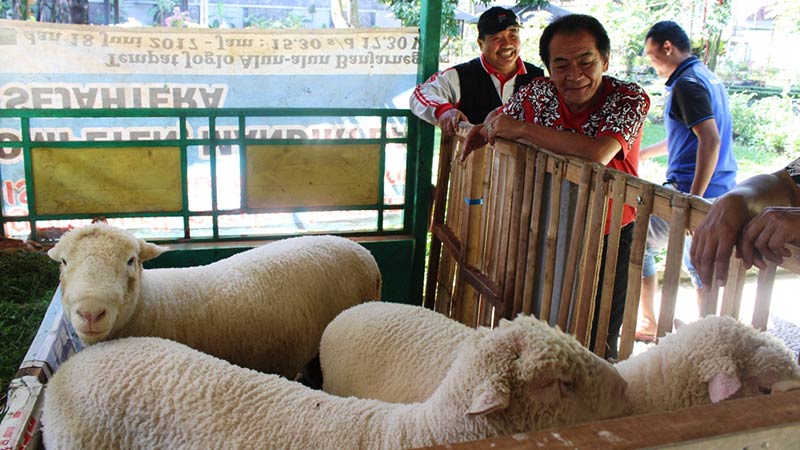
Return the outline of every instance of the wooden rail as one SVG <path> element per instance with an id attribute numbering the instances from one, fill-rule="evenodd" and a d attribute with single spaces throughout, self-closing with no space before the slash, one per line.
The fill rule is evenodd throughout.
<path id="1" fill-rule="evenodd" d="M 650 216 L 657 216 L 671 222 L 666 258 L 657 335 L 661 337 L 672 330 L 679 285 L 684 240 L 688 230 L 694 230 L 711 205 L 706 200 L 657 185 L 598 164 L 501 139 L 463 161 L 459 160 L 463 135 L 443 138 L 440 150 L 439 171 L 431 224 L 432 240 L 425 296 L 425 305 L 471 326 L 490 325 L 520 313 L 533 314 L 575 335 L 585 345 L 589 344 L 598 283 L 603 285 L 598 325 L 601 337 L 608 328 L 623 205 L 629 205 L 638 209 L 629 265 L 626 306 L 619 349 L 620 360 L 629 357 L 633 348 L 641 284 L 642 264 Z M 741 260 L 732 258 L 727 285 L 722 289 L 715 287 L 705 294 L 700 305 L 700 315 L 723 314 L 738 317 L 745 274 Z M 751 323 L 758 329 L 766 329 L 775 270 L 774 265 L 759 272 L 755 307 Z M 606 270 L 599 273 L 609 198 L 611 207 Z M 800 274 L 800 250 L 793 248 L 793 255 L 782 266 Z M 601 338 L 594 351 L 603 357 L 605 349 Z"/>
<path id="2" fill-rule="evenodd" d="M 549 449 L 554 450 L 632 450 L 636 449 L 711 450 L 746 449 L 797 449 L 800 439 L 800 391 L 792 391 L 705 405 L 668 412 L 624 417 L 615 419 L 476 441 L 429 447 L 430 450 L 477 450 L 481 449 L 516 450 Z"/>

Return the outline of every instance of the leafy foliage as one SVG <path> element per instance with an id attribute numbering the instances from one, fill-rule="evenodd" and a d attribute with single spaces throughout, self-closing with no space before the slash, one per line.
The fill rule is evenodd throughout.
<path id="1" fill-rule="evenodd" d="M 800 116 L 794 115 L 792 98 L 788 96 L 770 96 L 758 99 L 751 93 L 737 93 L 730 95 L 729 103 L 733 120 L 733 128 L 734 136 L 737 142 L 768 151 L 779 153 L 787 152 L 794 153 L 800 151 Z"/>
<path id="2" fill-rule="evenodd" d="M 381 2 L 387 5 L 392 11 L 395 17 L 405 26 L 420 26 L 421 0 L 381 0 Z M 458 0 L 442 0 L 442 18 L 441 37 L 445 40 L 459 36 L 459 29 L 457 21 L 455 19 L 455 9 L 458 5 Z M 545 6 L 549 4 L 549 0 L 522 0 L 517 5 L 526 6 Z M 490 4 L 492 0 L 476 0 L 474 4 L 486 6 Z"/>
<path id="3" fill-rule="evenodd" d="M 290 12 L 287 16 L 279 20 L 271 20 L 257 16 L 249 16 L 246 21 L 245 26 L 250 27 L 264 29 L 294 29 L 303 28 L 305 23 L 310 22 L 310 19 L 306 18 L 303 16 L 296 14 Z"/>
<path id="4" fill-rule="evenodd" d="M 791 33 L 800 33 L 800 2 L 792 1 L 785 1 L 783 2 L 777 2 L 773 7 L 774 11 L 776 14 L 776 28 L 780 31 Z"/>
<path id="5" fill-rule="evenodd" d="M 166 26 L 165 19 L 173 13 L 175 7 L 177 7 L 177 0 L 155 0 L 149 11 L 152 16 L 153 23 L 157 26 Z"/>
<path id="6" fill-rule="evenodd" d="M 30 345 L 58 284 L 59 272 L 58 264 L 42 253 L 17 250 L 0 252 L 0 398 L 2 398 L 8 385 L 23 359 Z"/>

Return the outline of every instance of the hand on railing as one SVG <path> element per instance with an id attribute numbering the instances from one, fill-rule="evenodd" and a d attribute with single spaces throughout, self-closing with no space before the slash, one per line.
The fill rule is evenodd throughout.
<path id="1" fill-rule="evenodd" d="M 440 115 L 438 119 L 438 124 L 442 131 L 442 133 L 448 136 L 454 136 L 458 132 L 461 122 L 468 122 L 467 117 L 459 110 L 455 108 L 451 108 Z"/>
<path id="2" fill-rule="evenodd" d="M 719 199 L 704 220 L 695 231 L 690 253 L 692 261 L 703 284 L 708 289 L 713 281 L 719 286 L 724 286 L 727 281 L 730 258 L 735 247 L 737 257 L 742 258 L 747 269 L 754 265 L 760 269 L 766 268 L 768 261 L 781 266 L 784 262 L 784 258 L 792 256 L 787 244 L 800 244 L 800 207 L 769 207 L 751 219 L 746 204 L 732 204 L 744 200 L 735 196 L 727 196 Z"/>
<path id="3" fill-rule="evenodd" d="M 522 138 L 524 134 L 520 133 L 522 126 L 520 122 L 508 115 L 502 113 L 502 109 L 498 108 L 490 113 L 485 120 L 483 124 L 472 127 L 465 139 L 461 159 L 463 162 L 469 154 L 487 144 L 494 145 L 497 137 L 524 143 L 529 146 L 535 146 Z"/>
<path id="4" fill-rule="evenodd" d="M 754 265 L 760 269 L 766 268 L 766 260 L 778 265 L 783 264 L 784 258 L 792 256 L 786 245 L 800 243 L 800 208 L 794 207 L 768 207 L 755 217 L 745 226 L 737 247 L 737 256 L 742 258 L 747 269 Z"/>
<path id="5" fill-rule="evenodd" d="M 489 142 L 486 136 L 488 124 L 482 124 L 471 127 L 465 138 L 460 159 L 462 162 L 466 160 L 467 156 L 474 151 L 484 146 Z"/>

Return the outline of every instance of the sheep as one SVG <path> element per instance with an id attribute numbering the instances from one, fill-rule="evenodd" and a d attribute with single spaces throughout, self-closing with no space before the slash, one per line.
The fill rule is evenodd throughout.
<path id="1" fill-rule="evenodd" d="M 676 322 L 676 331 L 662 338 L 657 345 L 640 354 L 618 363 L 616 367 L 628 383 L 628 396 L 634 414 L 669 411 L 681 408 L 768 393 L 782 385 L 800 380 L 800 369 L 791 351 L 778 339 L 764 332 L 760 332 L 727 316 L 708 316 L 700 320 L 686 325 Z"/>
<path id="2" fill-rule="evenodd" d="M 438 389 L 423 403 L 399 404 L 367 399 L 337 397 L 277 376 L 241 368 L 177 343 L 157 338 L 129 338 L 100 343 L 75 355 L 58 369 L 47 388 L 43 405 L 43 439 L 47 450 L 118 449 L 186 449 L 211 448 L 242 449 L 401 449 L 472 440 L 624 415 L 627 411 L 624 381 L 610 364 L 590 353 L 570 337 L 533 318 L 523 317 L 491 330 L 481 329 L 459 346 L 455 360 Z"/>
<path id="3" fill-rule="evenodd" d="M 423 401 L 431 395 L 445 376 L 455 357 L 454 349 L 476 331 L 433 310 L 417 306 L 384 302 L 356 305 L 340 313 L 324 330 L 320 344 L 320 362 L 323 375 L 323 390 L 334 395 L 368 398 L 397 403 L 410 403 Z"/>
<path id="4" fill-rule="evenodd" d="M 93 344 L 102 340 L 132 336 L 154 336 L 174 340 L 239 365 L 261 371 L 293 377 L 317 355 L 319 340 L 326 325 L 341 311 L 353 305 L 380 297 L 381 275 L 375 260 L 364 247 L 348 239 L 332 236 L 307 236 L 281 240 L 257 247 L 205 266 L 182 268 L 143 270 L 141 262 L 158 256 L 165 248 L 134 237 L 131 233 L 101 222 L 67 232 L 48 253 L 51 258 L 61 262 L 61 288 L 63 309 L 84 344 Z"/>

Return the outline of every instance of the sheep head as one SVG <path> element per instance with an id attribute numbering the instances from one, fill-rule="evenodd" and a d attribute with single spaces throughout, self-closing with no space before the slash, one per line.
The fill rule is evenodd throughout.
<path id="1" fill-rule="evenodd" d="M 471 393 L 471 402 L 465 414 L 474 418 L 481 417 L 493 422 L 504 433 L 526 432 L 556 426 L 621 416 L 630 411 L 625 395 L 626 383 L 613 366 L 584 347 L 573 337 L 533 317 L 520 315 L 512 322 L 506 321 L 492 331 L 482 330 L 483 336 L 473 348 L 478 360 L 471 363 L 482 368 L 483 377 Z"/>
<path id="2" fill-rule="evenodd" d="M 678 326 L 675 333 L 664 338 L 659 345 L 667 345 L 684 349 L 681 359 L 695 366 L 698 380 L 701 384 L 705 383 L 707 390 L 704 394 L 703 403 L 715 403 L 728 399 L 768 394 L 777 386 L 800 381 L 800 368 L 792 352 L 782 341 L 764 332 L 761 332 L 730 317 L 709 316 L 687 325 Z"/>
<path id="3" fill-rule="evenodd" d="M 60 273 L 62 305 L 72 325 L 83 343 L 92 344 L 107 338 L 126 324 L 136 308 L 142 271 L 142 261 L 157 257 L 165 249 L 137 238 L 128 232 L 102 223 L 98 223 L 69 231 L 48 253 L 49 257 L 61 263 Z"/>

